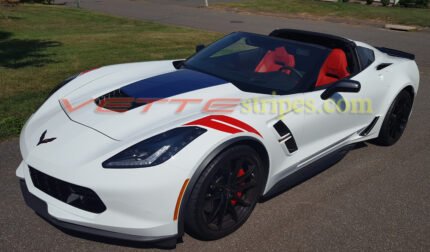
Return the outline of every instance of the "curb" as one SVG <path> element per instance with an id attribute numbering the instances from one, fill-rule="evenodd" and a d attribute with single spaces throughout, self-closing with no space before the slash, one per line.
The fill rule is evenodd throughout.
<path id="1" fill-rule="evenodd" d="M 399 31 L 407 31 L 405 32 L 416 31 L 417 29 L 417 27 L 413 26 L 400 25 L 394 24 L 385 24 L 385 29 L 387 29 Z"/>

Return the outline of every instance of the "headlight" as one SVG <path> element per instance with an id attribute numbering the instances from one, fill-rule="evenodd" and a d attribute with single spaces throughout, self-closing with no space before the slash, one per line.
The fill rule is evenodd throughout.
<path id="1" fill-rule="evenodd" d="M 179 127 L 154 136 L 130 147 L 121 152 L 102 163 L 103 168 L 140 168 L 154 166 L 162 163 L 168 160 L 200 135 L 208 130 L 198 127 Z"/>

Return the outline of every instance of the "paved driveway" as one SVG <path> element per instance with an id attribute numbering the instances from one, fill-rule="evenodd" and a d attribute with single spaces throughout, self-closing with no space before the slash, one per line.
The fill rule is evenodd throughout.
<path id="1" fill-rule="evenodd" d="M 382 46 L 387 46 L 416 53 L 421 72 L 421 88 L 410 123 L 401 141 L 393 147 L 386 148 L 369 145 L 351 152 L 340 162 L 324 172 L 269 201 L 259 205 L 247 223 L 237 233 L 218 241 L 204 242 L 185 236 L 185 242 L 176 248 L 181 251 L 218 251 L 222 250 L 279 251 L 315 250 L 328 251 L 372 250 L 430 251 L 430 112 L 430 86 L 430 33 L 405 33 L 389 31 L 377 28 L 333 23 L 219 12 L 193 7 L 196 1 L 188 0 L 131 1 L 127 0 L 82 0 L 82 7 L 115 15 L 224 32 L 240 30 L 267 33 L 278 27 L 297 28 L 332 33 Z M 41 220 L 32 211 L 25 207 L 19 192 L 17 180 L 14 176 L 15 168 L 20 162 L 18 142 L 15 138 L 0 144 L 0 189 L 2 196 L 0 203 L 0 250 L 87 250 L 95 251 L 120 250 L 126 251 L 135 249 L 131 243 L 115 244 L 73 237 L 65 234 Z"/>

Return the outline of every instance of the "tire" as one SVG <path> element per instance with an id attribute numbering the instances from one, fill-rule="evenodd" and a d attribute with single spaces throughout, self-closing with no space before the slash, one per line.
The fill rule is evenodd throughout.
<path id="1" fill-rule="evenodd" d="M 265 174 L 263 168 L 263 163 L 258 154 L 252 147 L 245 145 L 239 145 L 228 148 L 212 160 L 205 169 L 197 181 L 191 193 L 185 212 L 185 229 L 187 233 L 196 238 L 202 240 L 214 240 L 219 239 L 232 233 L 245 223 L 251 214 L 262 192 L 265 180 Z"/>
<path id="2" fill-rule="evenodd" d="M 379 135 L 373 142 L 378 145 L 385 146 L 390 146 L 396 143 L 401 137 L 406 127 L 412 108 L 413 101 L 411 95 L 406 90 L 402 90 L 395 99 L 391 105 L 386 115 L 380 130 Z"/>

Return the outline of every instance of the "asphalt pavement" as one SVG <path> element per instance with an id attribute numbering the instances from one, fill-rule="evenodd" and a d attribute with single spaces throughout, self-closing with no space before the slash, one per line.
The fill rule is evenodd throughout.
<path id="1" fill-rule="evenodd" d="M 209 242 L 199 241 L 186 235 L 183 243 L 177 246 L 177 251 L 218 251 L 222 250 L 241 251 L 316 251 L 430 251 L 430 114 L 428 110 L 430 106 L 430 32 L 405 33 L 386 30 L 376 27 L 264 16 L 218 11 L 197 7 L 199 1 L 189 0 L 136 0 L 82 0 L 81 5 L 85 8 L 119 16 L 217 31 L 225 33 L 238 30 L 250 31 L 265 34 L 276 28 L 294 28 L 331 33 L 381 46 L 385 46 L 415 53 L 421 74 L 421 85 L 412 116 L 404 136 L 394 147 L 380 147 L 368 144 L 352 151 L 341 161 L 330 168 L 267 202 L 259 204 L 250 218 L 240 230 L 221 240 Z M 141 248 L 129 243 L 113 243 L 109 241 L 85 238 L 66 234 L 45 222 L 24 205 L 15 176 L 15 169 L 21 160 L 17 138 L 0 143 L 0 191 L 2 196 L 0 203 L 0 251 L 37 250 L 129 251 Z"/>

